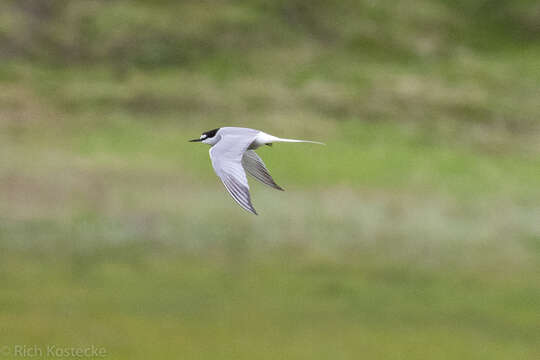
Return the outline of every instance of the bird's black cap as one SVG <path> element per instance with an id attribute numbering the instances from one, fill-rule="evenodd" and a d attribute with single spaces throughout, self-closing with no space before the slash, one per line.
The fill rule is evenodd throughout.
<path id="1" fill-rule="evenodd" d="M 188 142 L 200 142 L 204 140 L 209 138 L 213 138 L 216 134 L 220 128 L 215 128 L 217 129 L 210 130 L 208 131 L 203 133 L 199 139 L 188 140 L 190 141 Z"/>

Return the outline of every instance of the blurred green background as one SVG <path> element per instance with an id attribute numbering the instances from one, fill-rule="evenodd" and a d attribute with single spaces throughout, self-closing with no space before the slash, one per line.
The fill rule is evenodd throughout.
<path id="1" fill-rule="evenodd" d="M 1 0 L 0 15 L 0 347 L 17 345 L 104 346 L 110 359 L 539 359 L 540 349 L 540 7 L 537 0 L 423 0 L 393 1 L 251 0 L 135 1 Z M 325 141 L 326 147 L 304 144 L 279 144 L 258 150 L 277 182 L 288 191 L 280 193 L 251 180 L 253 202 L 260 216 L 248 215 L 232 201 L 211 169 L 207 146 L 186 142 L 204 131 L 221 126 L 242 126 L 260 129 L 277 136 Z M 2 358 L 18 358 L 7 350 Z"/>

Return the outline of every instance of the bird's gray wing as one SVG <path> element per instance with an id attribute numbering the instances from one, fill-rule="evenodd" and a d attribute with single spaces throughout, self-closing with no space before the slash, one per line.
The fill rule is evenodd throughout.
<path id="1" fill-rule="evenodd" d="M 246 210 L 256 215 L 258 215 L 252 204 L 250 195 L 248 181 L 242 163 L 242 156 L 253 141 L 257 133 L 248 136 L 244 135 L 229 135 L 223 136 L 221 140 L 209 150 L 212 165 L 216 173 L 223 183 L 229 193 L 238 204 Z"/>
<path id="2" fill-rule="evenodd" d="M 264 163 L 255 151 L 251 150 L 248 150 L 244 152 L 242 159 L 242 164 L 245 170 L 252 176 L 259 181 L 275 189 L 283 191 L 285 190 L 278 185 L 277 185 L 267 169 Z"/>

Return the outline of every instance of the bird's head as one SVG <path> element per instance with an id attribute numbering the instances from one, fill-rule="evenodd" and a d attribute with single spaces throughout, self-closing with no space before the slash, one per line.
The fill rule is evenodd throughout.
<path id="1" fill-rule="evenodd" d="M 206 144 L 213 145 L 216 143 L 218 139 L 217 139 L 216 135 L 219 130 L 219 128 L 215 128 L 217 129 L 210 130 L 203 133 L 202 134 L 199 139 L 188 140 L 191 142 L 202 142 Z"/>

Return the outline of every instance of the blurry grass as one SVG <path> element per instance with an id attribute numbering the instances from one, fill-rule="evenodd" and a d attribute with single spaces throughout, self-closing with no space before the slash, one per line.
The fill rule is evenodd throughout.
<path id="1" fill-rule="evenodd" d="M 251 358 L 255 356 L 265 358 L 287 357 L 304 358 L 349 358 L 359 353 L 368 356 L 390 358 L 429 358 L 504 359 L 515 356 L 534 358 L 538 356 L 536 341 L 539 334 L 536 320 L 537 306 L 540 294 L 525 281 L 503 282 L 488 282 L 453 273 L 434 273 L 395 267 L 378 268 L 369 263 L 349 263 L 315 260 L 298 262 L 279 251 L 266 254 L 264 263 L 254 263 L 234 252 L 231 259 L 216 257 L 188 257 L 168 251 L 143 247 L 138 255 L 130 248 L 109 249 L 91 258 L 83 272 L 78 271 L 82 258 L 70 257 L 63 260 L 59 254 L 49 259 L 38 259 L 15 253 L 3 253 L 2 269 L 22 269 L 5 284 L 1 299 L 3 311 L 0 316 L 6 326 L 1 339 L 8 343 L 24 343 L 97 344 L 106 347 L 111 358 L 138 358 L 176 356 L 195 358 Z"/>
<path id="2" fill-rule="evenodd" d="M 534 1 L 419 1 L 399 3 L 384 1 L 220 1 L 142 1 L 4 2 L 0 5 L 0 279 L 0 344 L 104 345 L 111 359 L 156 358 L 278 358 L 491 359 L 539 358 L 540 250 L 540 159 L 538 9 Z M 324 141 L 328 145 L 280 144 L 259 151 L 284 193 L 251 182 L 253 201 L 261 216 L 248 216 L 231 201 L 211 169 L 207 146 L 186 142 L 206 130 L 224 125 L 253 127 L 280 136 Z"/>

